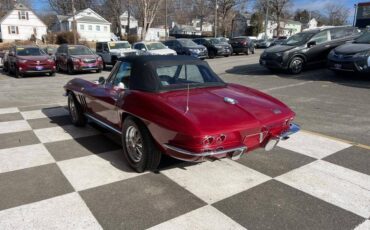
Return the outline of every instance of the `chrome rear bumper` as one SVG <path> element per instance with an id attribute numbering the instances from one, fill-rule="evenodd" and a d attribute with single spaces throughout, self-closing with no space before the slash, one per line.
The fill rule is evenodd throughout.
<path id="1" fill-rule="evenodd" d="M 290 135 L 291 135 L 298 132 L 300 130 L 300 126 L 296 124 L 292 123 L 287 131 L 283 133 L 279 136 L 274 137 L 270 138 L 270 139 L 265 146 L 265 150 L 267 151 L 271 151 L 279 142 L 281 140 L 285 140 L 289 139 Z"/>

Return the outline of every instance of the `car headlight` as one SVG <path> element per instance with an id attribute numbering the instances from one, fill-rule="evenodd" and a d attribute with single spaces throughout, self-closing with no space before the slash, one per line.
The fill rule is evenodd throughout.
<path id="1" fill-rule="evenodd" d="M 274 56 L 281 57 L 284 55 L 284 52 L 279 52 L 274 54 L 276 55 Z"/>
<path id="2" fill-rule="evenodd" d="M 73 57 L 70 59 L 74 62 L 81 62 L 81 59 Z"/>
<path id="3" fill-rule="evenodd" d="M 370 55 L 370 50 L 366 51 L 360 52 L 354 55 L 353 57 L 355 58 L 364 59 L 369 57 Z"/>
<path id="4" fill-rule="evenodd" d="M 224 47 L 216 45 L 215 47 L 218 49 L 222 49 Z"/>
<path id="5" fill-rule="evenodd" d="M 102 59 L 99 55 L 99 57 L 97 57 L 97 61 L 102 61 Z"/>

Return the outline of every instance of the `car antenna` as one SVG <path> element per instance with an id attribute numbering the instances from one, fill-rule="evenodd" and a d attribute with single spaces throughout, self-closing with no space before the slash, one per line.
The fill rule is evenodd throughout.
<path id="1" fill-rule="evenodd" d="M 189 110 L 189 99 L 190 89 L 190 85 L 188 82 L 187 93 L 186 104 L 185 115 Z"/>

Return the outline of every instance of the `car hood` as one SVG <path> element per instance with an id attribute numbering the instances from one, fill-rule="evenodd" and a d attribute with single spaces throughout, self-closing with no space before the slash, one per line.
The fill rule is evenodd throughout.
<path id="1" fill-rule="evenodd" d="M 265 52 L 271 53 L 275 53 L 287 51 L 292 49 L 296 47 L 292 46 L 282 45 L 275 45 L 277 46 L 270 47 L 265 50 Z"/>
<path id="2" fill-rule="evenodd" d="M 20 59 L 32 61 L 43 61 L 48 59 L 51 57 L 48 55 L 45 55 L 41 56 L 16 56 Z"/>
<path id="3" fill-rule="evenodd" d="M 370 50 L 370 44 L 364 44 L 348 43 L 350 44 L 345 44 L 340 46 L 335 49 L 335 52 L 339 54 L 355 54 L 364 51 Z"/>
<path id="4" fill-rule="evenodd" d="M 157 50 L 149 50 L 148 52 L 152 54 L 161 55 L 174 54 L 175 52 L 174 50 L 170 49 L 159 49 Z"/>
<path id="5" fill-rule="evenodd" d="M 111 49 L 111 52 L 118 53 L 134 52 L 136 52 L 136 50 L 131 48 L 124 48 L 120 49 Z"/>
<path id="6" fill-rule="evenodd" d="M 71 55 L 71 57 L 82 59 L 87 59 L 85 58 L 89 59 L 92 59 L 97 58 L 97 55 Z"/>
<path id="7" fill-rule="evenodd" d="M 213 87 L 192 89 L 189 91 L 188 106 L 189 109 L 186 113 L 187 90 L 166 92 L 161 94 L 162 100 L 180 113 L 184 114 L 189 121 L 202 132 L 208 133 L 217 132 L 222 125 L 225 130 L 233 131 L 243 129 L 253 129 L 257 132 L 264 126 L 292 117 L 294 114 L 288 107 L 278 100 L 256 90 L 238 85 L 230 84 L 225 87 Z M 231 98 L 237 101 L 236 105 L 225 102 L 225 98 Z"/>

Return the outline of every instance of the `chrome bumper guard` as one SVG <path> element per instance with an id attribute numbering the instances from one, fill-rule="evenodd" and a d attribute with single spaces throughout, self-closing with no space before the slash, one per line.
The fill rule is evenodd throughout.
<path id="1" fill-rule="evenodd" d="M 285 140 L 289 139 L 290 135 L 291 135 L 300 131 L 300 126 L 296 124 L 292 123 L 287 131 L 283 133 L 279 136 L 270 138 L 270 139 L 265 146 L 265 150 L 267 151 L 271 151 L 272 149 L 276 147 L 280 140 Z"/>
<path id="2" fill-rule="evenodd" d="M 192 152 L 179 148 L 169 145 L 165 144 L 164 145 L 166 148 L 181 154 L 186 155 L 192 157 L 201 157 L 207 159 L 207 158 L 211 160 L 212 158 L 218 156 L 216 155 L 221 155 L 225 154 L 230 153 L 230 156 L 227 156 L 233 160 L 236 160 L 240 158 L 243 153 L 247 151 L 247 147 L 245 146 L 243 146 L 235 148 L 219 150 L 204 152 L 200 153 L 196 153 Z"/>

